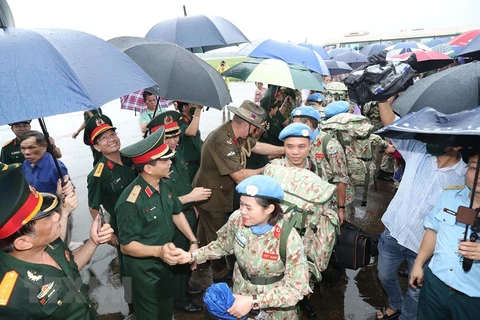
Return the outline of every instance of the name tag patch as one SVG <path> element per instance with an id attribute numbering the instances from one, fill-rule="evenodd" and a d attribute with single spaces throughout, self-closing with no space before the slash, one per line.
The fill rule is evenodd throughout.
<path id="1" fill-rule="evenodd" d="M 235 235 L 235 240 L 238 244 L 239 245 L 243 248 L 245 247 L 246 243 L 246 238 L 243 233 L 239 232 L 238 231 Z"/>
<path id="2" fill-rule="evenodd" d="M 262 254 L 262 258 L 268 260 L 277 261 L 279 257 L 279 255 L 278 254 L 274 254 L 266 252 L 263 252 Z"/>

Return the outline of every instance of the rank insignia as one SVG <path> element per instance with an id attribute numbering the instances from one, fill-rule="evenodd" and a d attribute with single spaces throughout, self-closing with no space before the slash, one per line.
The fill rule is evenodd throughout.
<path id="1" fill-rule="evenodd" d="M 14 271 L 10 271 L 5 274 L 5 275 L 0 284 L 0 306 L 7 306 L 8 303 L 16 282 L 18 278 L 18 273 Z"/>
<path id="2" fill-rule="evenodd" d="M 173 120 L 172 116 L 168 115 L 166 115 L 164 119 L 164 124 L 168 124 L 173 123 Z"/>
<path id="3" fill-rule="evenodd" d="M 231 151 L 225 156 L 229 157 L 235 155 L 235 152 L 233 151 Z"/>
<path id="4" fill-rule="evenodd" d="M 233 142 L 232 138 L 230 138 L 226 141 L 228 145 L 229 144 L 232 145 L 233 143 Z"/>
<path id="5" fill-rule="evenodd" d="M 69 262 L 70 264 L 70 252 L 67 250 L 65 250 L 65 257 L 68 263 Z"/>
<path id="6" fill-rule="evenodd" d="M 34 281 L 38 281 L 42 279 L 44 277 L 41 275 L 36 275 L 36 272 L 27 271 L 27 276 L 29 280 Z"/>
<path id="7" fill-rule="evenodd" d="M 145 193 L 147 194 L 149 198 L 153 195 L 153 193 L 149 186 L 148 185 L 145 189 Z"/>
<path id="8" fill-rule="evenodd" d="M 243 233 L 241 232 L 237 232 L 235 235 L 235 241 L 243 248 L 244 248 L 247 240 Z"/>

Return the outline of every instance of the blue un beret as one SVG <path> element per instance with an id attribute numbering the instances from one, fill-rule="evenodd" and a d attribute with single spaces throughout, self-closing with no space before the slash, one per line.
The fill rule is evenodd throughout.
<path id="1" fill-rule="evenodd" d="M 275 179 L 271 177 L 263 175 L 255 175 L 248 178 L 244 179 L 241 183 L 236 186 L 236 191 L 241 195 L 270 199 L 281 201 L 284 197 L 284 192 L 279 182 Z"/>
<path id="2" fill-rule="evenodd" d="M 309 117 L 314 119 L 318 121 L 320 121 L 321 117 L 320 113 L 310 106 L 302 106 L 294 109 L 291 114 L 292 117 Z"/>
<path id="3" fill-rule="evenodd" d="M 321 103 L 325 102 L 326 100 L 325 96 L 320 93 L 316 93 L 309 95 L 307 99 L 307 102 L 310 101 Z"/>
<path id="4" fill-rule="evenodd" d="M 325 116 L 328 118 L 332 117 L 338 114 L 347 112 L 349 110 L 350 106 L 349 102 L 345 101 L 334 101 L 327 105 L 324 110 Z"/>
<path id="5" fill-rule="evenodd" d="M 309 126 L 305 124 L 301 123 L 292 123 L 287 126 L 280 132 L 279 136 L 279 140 L 284 141 L 286 138 L 291 137 L 304 137 L 310 139 L 311 139 L 311 136 L 312 132 Z"/>

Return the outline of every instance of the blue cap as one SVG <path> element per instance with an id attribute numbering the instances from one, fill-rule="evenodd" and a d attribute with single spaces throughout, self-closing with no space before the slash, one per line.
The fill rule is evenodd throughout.
<path id="1" fill-rule="evenodd" d="M 345 113 L 349 110 L 350 106 L 349 102 L 345 101 L 334 101 L 327 105 L 324 110 L 325 116 L 328 118 L 332 117 L 341 113 Z"/>
<path id="2" fill-rule="evenodd" d="M 320 121 L 321 117 L 320 113 L 310 106 L 302 106 L 296 108 L 291 112 L 291 116 L 294 117 L 309 117 L 314 119 L 318 121 Z"/>
<path id="3" fill-rule="evenodd" d="M 302 137 L 306 138 L 311 139 L 312 131 L 308 125 L 301 123 L 292 123 L 287 126 L 280 132 L 279 136 L 279 140 L 284 141 L 286 138 L 291 137 Z"/>
<path id="4" fill-rule="evenodd" d="M 278 200 L 279 201 L 283 200 L 284 196 L 284 192 L 279 182 L 275 179 L 271 177 L 263 175 L 255 175 L 248 178 L 244 179 L 241 183 L 236 186 L 236 191 L 241 195 Z"/>
<path id="5" fill-rule="evenodd" d="M 310 101 L 321 103 L 325 102 L 326 100 L 325 96 L 320 93 L 316 93 L 309 95 L 307 99 L 307 102 Z"/>

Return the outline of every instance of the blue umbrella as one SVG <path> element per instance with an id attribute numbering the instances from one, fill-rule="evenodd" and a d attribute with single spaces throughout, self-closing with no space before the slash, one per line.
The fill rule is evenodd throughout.
<path id="1" fill-rule="evenodd" d="M 426 42 L 425 45 L 426 45 L 431 48 L 437 45 L 441 44 L 445 44 L 450 39 L 446 38 L 435 38 L 431 40 Z"/>
<path id="2" fill-rule="evenodd" d="M 191 15 L 189 16 L 179 17 L 163 21 L 157 24 L 147 33 L 146 38 L 152 38 L 169 42 L 174 43 L 195 53 L 203 53 L 212 50 L 229 46 L 233 46 L 244 43 L 250 42 L 246 36 L 233 24 L 229 21 L 219 16 Z"/>
<path id="3" fill-rule="evenodd" d="M 0 0 L 0 28 L 9 27 L 15 27 L 14 19 L 9 6 L 6 0 Z"/>
<path id="4" fill-rule="evenodd" d="M 331 59 L 338 55 L 346 52 L 350 52 L 354 50 L 353 49 L 344 47 L 340 47 L 342 48 L 336 48 L 329 51 L 328 52 L 329 55 Z"/>
<path id="5" fill-rule="evenodd" d="M 373 43 L 365 46 L 360 50 L 360 53 L 368 57 L 369 56 L 377 53 L 383 50 L 388 46 L 391 45 L 391 42 L 381 42 L 383 43 L 378 42 L 377 43 Z"/>
<path id="6" fill-rule="evenodd" d="M 308 43 L 304 42 L 306 43 L 298 43 L 299 46 L 305 47 L 310 49 L 318 53 L 322 58 L 322 59 L 326 60 L 330 59 L 330 57 L 325 49 L 320 45 Z"/>
<path id="7" fill-rule="evenodd" d="M 203 300 L 209 313 L 221 320 L 235 320 L 237 319 L 226 312 L 233 304 L 235 299 L 229 286 L 225 283 L 217 283 L 211 285 L 206 291 Z"/>
<path id="8" fill-rule="evenodd" d="M 89 34 L 73 30 L 51 29 L 28 29 L 6 28 L 0 30 L 0 111 L 0 125 L 24 120 L 98 108 L 110 101 L 140 89 L 157 85 L 135 62 L 108 42 Z"/>
<path id="9" fill-rule="evenodd" d="M 360 53 L 358 53 L 354 51 L 349 51 L 351 52 L 347 52 L 340 54 L 337 55 L 332 59 L 336 61 L 341 61 L 347 63 L 351 68 L 355 69 L 361 66 L 367 62 L 368 62 L 368 60 L 366 56 Z"/>
<path id="10" fill-rule="evenodd" d="M 478 35 L 470 41 L 463 49 L 463 50 L 458 53 L 458 56 L 464 57 L 468 57 L 476 60 L 480 60 L 480 35 Z"/>
<path id="11" fill-rule="evenodd" d="M 297 64 L 324 75 L 331 75 L 325 63 L 319 54 L 312 50 L 289 42 L 282 42 L 270 39 L 260 39 L 247 45 L 236 53 L 236 55 L 260 58 L 269 58 L 278 59 L 288 63 Z"/>

